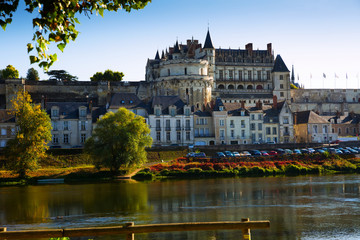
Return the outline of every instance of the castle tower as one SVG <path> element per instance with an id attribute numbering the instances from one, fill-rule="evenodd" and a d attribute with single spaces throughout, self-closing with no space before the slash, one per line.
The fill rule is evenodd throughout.
<path id="1" fill-rule="evenodd" d="M 277 55 L 276 60 L 275 58 L 274 66 L 272 71 L 273 87 L 274 85 L 273 91 L 273 95 L 276 96 L 279 101 L 284 100 L 285 100 L 289 101 L 291 97 L 290 94 L 290 72 L 284 62 L 280 55 Z"/>

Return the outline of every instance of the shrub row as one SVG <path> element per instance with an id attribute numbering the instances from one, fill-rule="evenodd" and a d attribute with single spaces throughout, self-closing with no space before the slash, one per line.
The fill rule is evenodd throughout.
<path id="1" fill-rule="evenodd" d="M 317 161 L 311 162 L 306 162 L 289 160 L 279 161 L 268 161 L 246 162 L 192 162 L 184 163 L 180 161 L 175 161 L 169 164 L 156 164 L 139 172 L 135 177 L 137 179 L 151 179 L 159 177 L 180 178 L 195 178 L 218 177 L 251 176 L 264 176 L 287 175 L 294 175 L 317 174 L 329 172 L 336 172 L 351 173 L 360 172 L 360 164 L 358 160 L 352 159 L 354 163 L 345 159 L 328 159 L 322 162 Z"/>

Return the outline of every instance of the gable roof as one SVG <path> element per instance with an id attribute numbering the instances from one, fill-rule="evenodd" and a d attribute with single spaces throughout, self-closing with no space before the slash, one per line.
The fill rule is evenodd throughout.
<path id="1" fill-rule="evenodd" d="M 183 109 L 186 104 L 181 100 L 179 96 L 154 96 L 151 100 L 149 104 L 149 108 L 151 113 L 153 114 L 155 105 L 157 105 L 161 106 L 162 115 L 163 114 L 169 114 L 169 107 L 171 106 L 175 106 L 177 114 L 183 114 L 184 112 L 184 110 Z"/>
<path id="2" fill-rule="evenodd" d="M 277 55 L 272 72 L 290 72 L 286 66 L 283 60 L 280 55 Z"/>
<path id="3" fill-rule="evenodd" d="M 109 107 L 111 109 L 117 109 L 121 107 L 123 107 L 127 109 L 142 108 L 146 108 L 146 105 L 140 100 L 136 94 L 132 93 L 116 93 L 112 95 L 112 96 Z"/>
<path id="4" fill-rule="evenodd" d="M 55 106 L 59 108 L 59 115 L 62 116 L 63 119 L 78 119 L 79 117 L 79 108 L 82 107 L 86 107 L 87 111 L 87 115 L 91 114 L 90 113 L 88 103 L 84 102 L 48 102 L 46 105 L 46 110 L 50 117 L 51 115 L 51 108 Z"/>
<path id="5" fill-rule="evenodd" d="M 296 119 L 296 124 L 313 123 L 329 123 L 328 121 L 314 112 L 309 110 L 307 111 L 303 111 L 294 113 L 295 121 Z"/>

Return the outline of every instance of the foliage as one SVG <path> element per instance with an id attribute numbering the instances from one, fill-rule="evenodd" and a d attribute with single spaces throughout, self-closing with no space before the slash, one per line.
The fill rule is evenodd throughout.
<path id="1" fill-rule="evenodd" d="M 49 80 L 52 81 L 59 81 L 64 82 L 73 81 L 77 81 L 78 77 L 72 75 L 67 72 L 68 71 L 62 70 L 51 70 L 53 71 L 49 71 L 45 73 L 50 76 Z"/>
<path id="2" fill-rule="evenodd" d="M 27 171 L 36 169 L 38 166 L 38 160 L 46 156 L 46 151 L 48 148 L 47 144 L 51 139 L 51 122 L 49 117 L 45 111 L 41 109 L 41 106 L 33 104 L 30 95 L 24 91 L 19 91 L 15 99 L 12 100 L 13 110 L 16 116 L 16 123 L 18 130 L 15 139 L 9 141 L 6 148 L 6 152 L 9 162 L 10 169 L 18 173 L 20 177 L 25 177 Z"/>
<path id="3" fill-rule="evenodd" d="M 96 166 L 102 166 L 109 167 L 112 172 L 117 172 L 121 166 L 127 167 L 144 163 L 146 160 L 146 153 L 145 148 L 150 147 L 152 143 L 152 139 L 150 136 L 150 130 L 143 118 L 124 108 L 119 108 L 116 113 L 110 112 L 104 115 L 104 117 L 98 121 L 92 137 L 87 140 L 85 146 L 85 151 L 89 153 L 93 158 Z"/>
<path id="4" fill-rule="evenodd" d="M 57 54 L 48 54 L 48 47 L 52 43 L 56 44 L 58 49 L 63 51 L 70 40 L 75 41 L 79 32 L 76 29 L 76 24 L 81 24 L 76 16 L 78 14 L 83 14 L 88 17 L 94 13 L 103 15 L 104 10 L 115 11 L 122 9 L 129 12 L 133 9 L 136 10 L 144 8 L 150 0 L 114 0 L 110 1 L 106 0 L 80 0 L 76 1 L 70 0 L 25 0 L 25 10 L 31 13 L 37 13 L 32 21 L 34 30 L 33 41 L 35 45 L 28 43 L 27 48 L 28 52 L 34 51 L 35 55 L 30 56 L 30 63 L 39 63 L 39 66 L 47 70 L 57 59 Z M 19 0 L 6 0 L 0 2 L 0 25 L 5 30 L 7 25 L 12 22 L 14 12 L 17 10 Z"/>
<path id="5" fill-rule="evenodd" d="M 115 72 L 111 70 L 107 70 L 103 73 L 99 72 L 96 72 L 91 78 L 90 76 L 91 81 L 122 81 L 122 80 L 124 76 L 123 72 Z"/>
<path id="6" fill-rule="evenodd" d="M 38 71 L 33 68 L 29 68 L 27 74 L 26 79 L 32 81 L 37 81 L 39 80 L 39 76 Z"/>
<path id="7" fill-rule="evenodd" d="M 8 65 L 5 69 L 1 70 L 0 69 L 1 74 L 0 75 L 0 79 L 10 79 L 19 78 L 19 71 L 13 66 L 12 65 Z"/>

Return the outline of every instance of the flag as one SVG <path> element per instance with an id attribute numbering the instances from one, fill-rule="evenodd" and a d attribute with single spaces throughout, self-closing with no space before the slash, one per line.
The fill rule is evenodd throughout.
<path id="1" fill-rule="evenodd" d="M 299 74 L 297 74 L 297 78 L 299 82 Z"/>
<path id="2" fill-rule="evenodd" d="M 348 79 L 348 74 L 346 72 L 346 79 Z"/>
<path id="3" fill-rule="evenodd" d="M 312 79 L 312 74 L 310 72 L 310 79 Z"/>
<path id="4" fill-rule="evenodd" d="M 326 76 L 324 72 L 323 74 L 323 78 L 326 78 Z"/>

